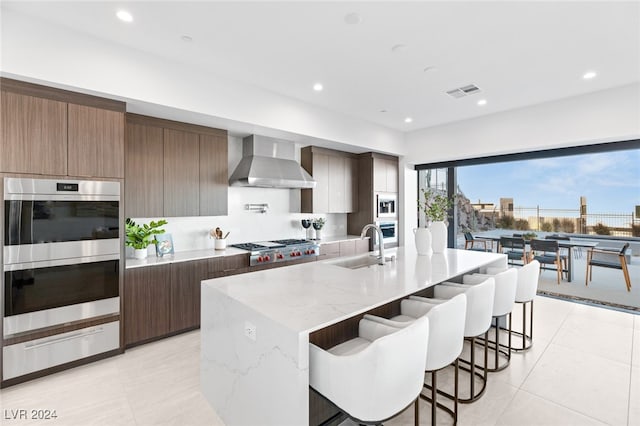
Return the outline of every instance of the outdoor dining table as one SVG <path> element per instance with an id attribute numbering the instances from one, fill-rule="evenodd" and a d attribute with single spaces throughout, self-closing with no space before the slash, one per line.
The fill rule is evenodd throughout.
<path id="1" fill-rule="evenodd" d="M 589 241 L 578 239 L 571 239 L 569 240 L 557 240 L 559 247 L 568 249 L 567 260 L 567 281 L 571 282 L 573 278 L 573 266 L 574 248 L 591 248 L 597 246 L 598 242 Z M 499 246 L 500 237 L 513 237 L 513 233 L 508 234 L 503 230 L 489 231 L 473 235 L 479 239 L 486 239 L 498 242 L 498 248 Z M 547 235 L 553 235 L 550 233 L 537 233 L 537 238 L 543 239 Z M 527 245 L 530 241 L 525 239 Z"/>

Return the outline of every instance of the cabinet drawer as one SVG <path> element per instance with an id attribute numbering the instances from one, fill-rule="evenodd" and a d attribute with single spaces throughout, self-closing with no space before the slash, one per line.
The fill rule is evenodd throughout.
<path id="1" fill-rule="evenodd" d="M 320 255 L 335 255 L 339 256 L 340 254 L 340 245 L 339 241 L 334 243 L 324 243 L 320 245 Z"/>
<path id="2" fill-rule="evenodd" d="M 86 328 L 4 347 L 3 352 L 3 380 L 5 380 L 91 356 L 119 348 L 119 320 L 95 326 Z"/>

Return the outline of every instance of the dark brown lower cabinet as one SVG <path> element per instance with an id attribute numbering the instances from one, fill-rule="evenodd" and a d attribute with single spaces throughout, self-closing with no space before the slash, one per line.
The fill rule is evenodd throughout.
<path id="1" fill-rule="evenodd" d="M 208 260 L 195 261 L 175 263 L 171 264 L 171 298 L 170 321 L 170 332 L 174 332 L 199 327 L 200 323 L 201 287 L 201 281 L 208 279 Z"/>
<path id="2" fill-rule="evenodd" d="M 124 324 L 125 346 L 131 345 L 155 338 L 170 333 L 171 287 L 170 265 L 157 266 L 127 269 L 125 273 L 124 298 Z"/>
<path id="3" fill-rule="evenodd" d="M 131 346 L 160 338 L 165 336 L 199 327 L 200 323 L 201 291 L 201 280 L 247 272 L 249 264 L 249 256 L 242 254 L 208 259 L 129 269 L 125 273 L 124 298 L 124 324 L 125 346 Z"/>

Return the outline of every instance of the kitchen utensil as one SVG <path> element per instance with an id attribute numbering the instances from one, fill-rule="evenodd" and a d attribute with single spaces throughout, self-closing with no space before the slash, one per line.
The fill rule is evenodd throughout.
<path id="1" fill-rule="evenodd" d="M 230 231 L 229 231 L 224 235 L 223 239 L 226 239 L 230 233 Z"/>
<path id="2" fill-rule="evenodd" d="M 222 232 L 220 228 L 218 226 L 215 231 L 216 235 L 216 238 L 221 239 L 222 237 Z"/>

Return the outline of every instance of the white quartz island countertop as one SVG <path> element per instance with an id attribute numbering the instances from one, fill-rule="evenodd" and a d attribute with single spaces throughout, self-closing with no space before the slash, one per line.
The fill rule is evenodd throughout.
<path id="1" fill-rule="evenodd" d="M 411 247 L 386 250 L 385 255 L 395 255 L 395 261 L 388 261 L 384 266 L 378 265 L 356 269 L 349 269 L 336 264 L 348 262 L 348 257 L 202 281 L 201 356 L 201 385 L 205 396 L 227 425 L 299 425 L 308 423 L 308 346 L 310 333 L 460 275 L 490 266 L 506 266 L 506 255 L 450 249 L 443 253 L 419 257 Z"/>

